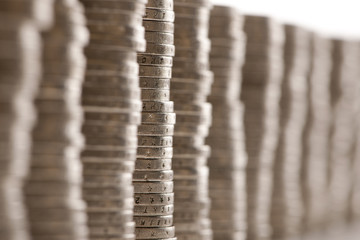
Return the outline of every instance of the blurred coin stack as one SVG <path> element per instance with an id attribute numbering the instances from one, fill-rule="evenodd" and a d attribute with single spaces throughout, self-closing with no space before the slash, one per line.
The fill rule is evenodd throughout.
<path id="1" fill-rule="evenodd" d="M 85 112 L 85 120 L 82 130 L 86 138 L 86 146 L 82 154 L 84 184 L 83 185 L 83 195 L 87 205 L 89 236 L 92 240 L 115 239 L 134 239 L 135 224 L 133 220 L 133 194 L 132 175 L 135 165 L 137 146 L 137 129 L 141 119 L 141 105 L 138 73 L 139 69 L 137 62 L 137 51 L 144 51 L 146 44 L 144 37 L 144 29 L 142 25 L 142 17 L 145 13 L 145 0 L 120 0 L 116 1 L 104 0 L 82 0 L 87 18 L 87 26 L 90 32 L 90 43 L 85 51 L 87 58 L 87 68 L 83 87 L 82 102 Z"/>
<path id="2" fill-rule="evenodd" d="M 138 143 L 136 164 L 133 176 L 135 206 L 134 213 L 136 239 L 175 239 L 175 229 L 173 225 L 174 196 L 173 187 L 173 173 L 171 166 L 173 151 L 173 140 L 174 126 L 176 118 L 174 111 L 174 104 L 170 100 L 170 82 L 172 71 L 172 63 L 175 50 L 174 45 L 174 21 L 173 0 L 148 0 L 146 7 L 146 13 L 143 19 L 143 24 L 145 29 L 146 49 L 145 53 L 139 53 L 137 57 L 140 68 L 140 82 L 142 106 L 142 120 L 138 130 Z"/>
<path id="3" fill-rule="evenodd" d="M 283 69 L 282 49 L 284 41 L 284 32 L 283 27 L 273 20 L 265 17 L 249 16 L 245 16 L 244 29 L 247 37 L 245 61 L 243 68 L 243 76 L 241 96 L 241 100 L 244 102 L 245 110 L 244 116 L 246 147 L 248 158 L 246 170 L 247 174 L 246 178 L 247 200 L 247 239 L 269 239 L 270 233 L 269 220 L 273 178 L 272 170 L 278 135 L 278 122 L 280 91 Z"/>
<path id="4" fill-rule="evenodd" d="M 327 168 L 329 155 L 330 143 L 329 139 L 330 133 L 330 125 L 331 117 L 329 83 L 330 85 L 331 59 L 331 41 L 319 35 L 312 33 L 310 41 L 310 71 L 308 77 L 307 96 L 308 111 L 306 123 L 304 128 L 303 145 L 303 154 L 301 170 L 301 177 L 302 197 L 304 205 L 302 227 L 304 232 L 308 232 L 317 229 L 323 228 L 326 221 L 327 203 Z"/>
<path id="5" fill-rule="evenodd" d="M 38 89 L 41 72 L 41 42 L 40 31 L 46 29 L 51 26 L 53 1 L 29 0 L 20 1 L 4 0 L 0 2 L 0 72 L 1 76 L 0 85 L 0 109 L 1 113 L 0 120 L 0 187 L 0 239 L 7 240 L 25 240 L 29 239 L 22 191 L 25 178 L 28 174 L 31 146 L 31 131 L 35 122 L 34 98 Z"/>
<path id="6" fill-rule="evenodd" d="M 330 153 L 330 180 L 329 184 L 330 198 L 330 219 L 335 222 L 344 220 L 346 216 L 348 204 L 351 184 L 351 179 L 349 176 L 351 173 L 353 152 L 352 148 L 355 140 L 355 133 L 354 128 L 355 124 L 354 120 L 356 97 L 359 93 L 357 85 L 359 80 L 357 73 L 359 64 L 353 64 L 358 63 L 359 47 L 358 43 L 354 41 L 347 41 L 334 39 L 332 42 L 333 49 L 332 54 L 333 66 L 331 76 L 331 90 L 332 116 L 332 131 Z"/>
<path id="7" fill-rule="evenodd" d="M 212 85 L 211 95 L 207 98 L 212 105 L 213 111 L 213 119 L 208 138 L 207 137 L 206 142 L 211 148 L 211 156 L 208 160 L 208 164 L 210 168 L 209 191 L 212 207 L 210 213 L 214 239 L 220 240 L 227 239 L 239 240 L 245 239 L 246 225 L 246 204 L 245 174 L 246 156 L 244 139 L 243 118 L 243 107 L 240 102 L 241 72 L 241 68 L 244 60 L 245 50 L 245 36 L 242 30 L 243 19 L 235 9 L 228 7 L 218 6 L 214 6 L 211 12 L 209 34 L 212 46 L 210 56 L 210 65 L 214 75 L 214 81 Z"/>
<path id="8" fill-rule="evenodd" d="M 54 0 L 54 25 L 43 34 L 43 68 L 40 86 L 35 102 L 38 113 L 38 120 L 33 132 L 33 141 L 29 175 L 25 187 L 25 194 L 31 237 L 38 240 L 47 239 L 87 239 L 87 233 L 85 207 L 81 194 L 81 184 L 82 180 L 80 156 L 80 152 L 83 145 L 83 137 L 81 133 L 82 118 L 83 114 L 80 103 L 81 89 L 85 67 L 85 58 L 83 54 L 83 48 L 88 40 L 88 33 L 85 27 L 85 20 L 82 7 L 78 1 L 72 0 L 65 1 L 61 0 Z"/>
<path id="9" fill-rule="evenodd" d="M 307 109 L 307 80 L 310 64 L 310 34 L 305 30 L 292 25 L 285 25 L 284 64 L 284 71 L 281 89 L 279 123 L 280 123 L 278 144 L 276 150 L 276 154 L 273 171 L 274 177 L 271 215 L 272 235 L 274 239 L 286 239 L 299 233 L 301 226 L 302 205 L 300 175 L 300 171 L 302 156 L 302 135 L 306 119 Z"/>
<path id="10" fill-rule="evenodd" d="M 176 50 L 173 67 L 173 76 L 171 84 L 171 98 L 175 103 L 175 111 L 177 115 L 177 122 L 175 126 L 174 143 L 174 156 L 173 161 L 175 192 L 175 209 L 174 218 L 178 240 L 190 239 L 212 239 L 211 221 L 209 217 L 210 203 L 208 192 L 208 174 L 207 159 L 210 153 L 210 148 L 204 142 L 211 124 L 211 105 L 205 101 L 210 92 L 213 76 L 209 68 L 210 42 L 208 38 L 208 31 L 211 5 L 209 0 L 175 0 L 174 7 L 176 16 L 175 23 L 175 42 Z"/>

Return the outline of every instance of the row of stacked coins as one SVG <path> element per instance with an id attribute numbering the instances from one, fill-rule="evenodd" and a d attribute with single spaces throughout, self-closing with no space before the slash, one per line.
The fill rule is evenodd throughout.
<path id="1" fill-rule="evenodd" d="M 135 163 L 137 146 L 137 129 L 141 119 L 141 106 L 138 74 L 137 51 L 144 51 L 146 44 L 144 37 L 144 29 L 142 25 L 142 17 L 145 13 L 146 0 L 125 0 L 113 1 L 91 0 L 82 0 L 87 18 L 87 26 L 90 32 L 90 42 L 85 51 L 87 58 L 87 67 L 83 89 L 82 102 L 85 113 L 85 119 L 82 130 L 86 138 L 86 147 L 82 153 L 83 171 L 83 197 L 87 204 L 89 239 L 134 239 L 135 224 L 133 220 L 133 196 L 132 175 Z"/>
<path id="2" fill-rule="evenodd" d="M 135 205 L 134 214 L 136 239 L 175 239 L 175 230 L 173 224 L 174 195 L 173 190 L 173 173 L 171 166 L 173 151 L 172 145 L 173 141 L 174 126 L 176 118 L 174 111 L 173 102 L 170 101 L 170 84 L 172 63 L 174 54 L 174 23 L 173 0 L 148 0 L 146 7 L 146 13 L 143 19 L 143 23 L 145 30 L 145 36 L 147 47 L 145 52 L 138 54 L 137 59 L 140 66 L 140 81 L 142 106 L 142 120 L 138 130 L 138 143 L 136 164 L 133 177 Z"/>
<path id="3" fill-rule="evenodd" d="M 303 138 L 303 154 L 301 170 L 302 195 L 304 210 L 303 208 L 302 232 L 307 232 L 324 227 L 327 208 L 326 205 L 327 174 L 326 169 L 327 169 L 330 129 L 330 95 L 329 90 L 331 63 L 331 44 L 330 40 L 312 33 L 310 43 L 310 70 L 308 79 L 307 96 L 308 111 Z"/>
<path id="4" fill-rule="evenodd" d="M 359 48 L 358 42 L 341 40 L 332 40 L 332 58 L 333 66 L 331 76 L 331 96 L 332 118 L 330 157 L 329 195 L 330 202 L 328 210 L 330 214 L 329 219 L 335 222 L 345 220 L 347 216 L 348 205 L 351 192 L 351 172 L 353 156 L 353 150 L 355 138 L 355 132 L 353 128 L 355 125 L 355 108 L 358 92 L 358 84 Z"/>
<path id="5" fill-rule="evenodd" d="M 5 240 L 24 240 L 29 239 L 25 214 L 25 208 L 23 200 L 23 187 L 24 179 L 27 175 L 30 158 L 31 130 L 35 122 L 35 112 L 33 102 L 41 75 L 41 44 L 40 31 L 51 27 L 53 1 L 31 0 L 16 1 L 5 0 L 0 2 L 0 72 L 1 76 L 0 87 L 0 107 L 1 111 L 0 124 L 0 199 L 0 238 Z"/>
<path id="6" fill-rule="evenodd" d="M 214 75 L 214 81 L 212 86 L 211 95 L 207 98 L 212 105 L 213 111 L 213 120 L 208 137 L 206 141 L 211 148 L 211 156 L 207 162 L 210 168 L 209 181 L 209 191 L 212 207 L 210 213 L 214 238 L 218 240 L 227 239 L 239 240 L 245 239 L 246 223 L 246 210 L 245 173 L 244 168 L 246 164 L 246 157 L 243 128 L 243 109 L 240 101 L 241 73 L 241 69 L 244 58 L 245 37 L 242 31 L 242 17 L 233 8 L 227 7 L 215 6 L 211 12 L 209 36 L 211 41 L 212 46 L 210 56 L 210 65 Z"/>
<path id="7" fill-rule="evenodd" d="M 85 207 L 81 194 L 81 186 L 82 176 L 81 171 L 80 152 L 83 145 L 83 138 L 81 134 L 82 112 L 80 102 L 81 86 L 85 69 L 85 60 L 82 49 L 88 40 L 88 33 L 85 27 L 85 20 L 82 7 L 77 0 L 54 0 L 54 23 L 51 29 L 43 34 L 43 73 L 39 91 L 35 102 L 38 112 L 38 121 L 33 132 L 33 140 L 31 166 L 25 189 L 27 208 L 32 239 L 87 239 L 87 233 Z"/>
<path id="8" fill-rule="evenodd" d="M 310 36 L 306 30 L 290 25 L 285 25 L 284 64 L 284 71 L 281 89 L 280 109 L 279 118 L 279 136 L 274 165 L 274 170 L 272 203 L 271 218 L 272 234 L 274 239 L 283 239 L 298 234 L 301 226 L 301 217 L 303 210 L 302 205 L 300 177 L 300 171 L 302 155 L 302 134 L 306 119 L 307 107 L 306 101 L 307 99 L 307 79 L 309 70 Z"/>
<path id="9" fill-rule="evenodd" d="M 211 90 L 212 73 L 209 69 L 209 62 L 210 42 L 208 38 L 209 19 L 211 6 L 209 0 L 199 0 L 195 1 L 185 0 L 175 0 L 174 7 L 176 16 L 175 23 L 175 42 L 176 50 L 173 67 L 173 76 L 171 84 L 171 98 L 175 103 L 175 111 L 177 115 L 177 122 L 175 126 L 174 143 L 174 156 L 173 161 L 175 192 L 175 207 L 174 218 L 177 234 L 177 238 L 182 240 L 187 239 L 212 239 L 211 223 L 209 216 L 210 202 L 208 194 L 208 168 L 206 164 L 210 151 L 209 147 L 204 144 L 211 122 L 211 105 L 205 101 Z"/>
<path id="10" fill-rule="evenodd" d="M 269 217 L 270 211 L 272 183 L 272 168 L 277 140 L 278 132 L 278 117 L 280 93 L 280 86 L 282 78 L 283 61 L 282 58 L 282 50 L 284 38 L 283 27 L 273 20 L 265 17 L 245 16 L 244 29 L 247 37 L 245 61 L 243 68 L 243 76 L 241 98 L 245 106 L 244 118 L 245 130 L 246 147 L 248 158 L 246 170 L 247 214 L 247 239 L 269 239 L 270 235 Z"/>

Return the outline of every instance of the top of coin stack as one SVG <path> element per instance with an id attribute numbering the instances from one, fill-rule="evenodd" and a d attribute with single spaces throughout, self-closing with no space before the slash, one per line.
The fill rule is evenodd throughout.
<path id="1" fill-rule="evenodd" d="M 311 68 L 308 80 L 308 105 L 309 111 L 307 115 L 307 122 L 304 130 L 303 151 L 304 177 L 302 182 L 304 205 L 304 212 L 303 231 L 307 232 L 324 227 L 326 222 L 327 205 L 326 203 L 327 195 L 326 191 L 327 181 L 327 175 L 325 169 L 327 168 L 329 143 L 331 118 L 330 95 L 331 52 L 331 40 L 312 32 L 311 37 L 311 57 Z"/>
<path id="2" fill-rule="evenodd" d="M 284 238 L 293 236 L 299 234 L 300 223 L 303 211 L 302 206 L 300 175 L 302 147 L 302 135 L 306 118 L 307 108 L 306 100 L 307 98 L 307 78 L 309 74 L 310 64 L 310 35 L 308 31 L 299 27 L 291 25 L 284 25 L 285 32 L 284 55 L 284 70 L 280 103 L 279 126 L 279 137 L 273 170 L 274 178 L 271 216 L 272 234 L 274 238 Z"/>
<path id="3" fill-rule="evenodd" d="M 88 233 L 86 223 L 85 206 L 81 196 L 81 185 L 82 177 L 81 173 L 80 152 L 83 145 L 83 138 L 81 134 L 81 128 L 82 117 L 80 105 L 81 86 L 85 69 L 85 60 L 82 50 L 88 39 L 88 33 L 85 27 L 85 20 L 82 6 L 76 1 L 67 1 L 55 0 L 54 5 L 54 24 L 51 29 L 43 34 L 43 73 L 39 91 L 35 102 L 38 113 L 38 120 L 33 132 L 33 138 L 31 166 L 25 189 L 27 209 L 31 235 L 33 239 L 44 239 L 50 236 L 55 237 L 65 236 L 69 239 L 85 239 Z"/>
<path id="4" fill-rule="evenodd" d="M 90 239 L 105 239 L 109 238 L 126 239 L 135 239 L 135 224 L 133 220 L 133 196 L 132 175 L 135 164 L 137 145 L 137 127 L 141 120 L 141 104 L 138 73 L 139 69 L 137 62 L 137 51 L 144 51 L 146 44 L 144 37 L 144 29 L 142 25 L 142 17 L 145 13 L 145 0 L 120 0 L 116 1 L 106 0 L 82 0 L 85 7 L 85 12 L 87 19 L 87 26 L 90 32 L 90 43 L 85 50 L 87 58 L 87 68 L 85 81 L 83 85 L 82 103 L 85 111 L 85 119 L 82 130 L 86 138 L 86 146 L 82 154 L 84 183 L 83 188 L 83 196 L 87 203 L 89 234 Z"/>
<path id="5" fill-rule="evenodd" d="M 247 237 L 256 239 L 259 237 L 268 237 L 270 233 L 269 219 L 271 194 L 269 190 L 272 184 L 272 171 L 271 167 L 274 159 L 274 152 L 277 141 L 278 133 L 278 118 L 280 91 L 280 87 L 283 71 L 283 55 L 282 50 L 284 39 L 284 31 L 282 26 L 275 21 L 269 18 L 257 16 L 245 16 L 244 25 L 244 30 L 247 37 L 245 60 L 242 73 L 243 74 L 241 98 L 244 103 L 245 109 L 244 119 L 245 127 L 246 147 L 248 156 L 247 173 L 247 200 L 248 204 L 247 211 Z"/>
<path id="6" fill-rule="evenodd" d="M 143 19 L 143 25 L 145 29 L 146 51 L 138 54 L 137 58 L 140 70 L 139 74 L 140 80 L 142 106 L 142 120 L 138 130 L 138 144 L 136 164 L 133 179 L 135 198 L 134 218 L 136 225 L 135 233 L 137 239 L 175 239 L 175 229 L 173 225 L 174 198 L 173 185 L 173 172 L 171 168 L 173 152 L 173 137 L 175 120 L 174 105 L 170 100 L 170 81 L 172 73 L 172 69 L 173 58 L 175 50 L 174 45 L 174 21 L 173 0 L 148 0 Z"/>
<path id="7" fill-rule="evenodd" d="M 210 65 L 214 75 L 214 82 L 212 85 L 211 95 L 207 98 L 213 107 L 213 120 L 208 137 L 205 141 L 211 146 L 211 156 L 208 164 L 210 168 L 209 190 L 212 207 L 210 213 L 214 235 L 214 239 L 218 240 L 229 239 L 238 240 L 245 239 L 246 221 L 246 215 L 245 202 L 246 198 L 245 185 L 245 173 L 244 168 L 246 164 L 246 156 L 243 132 L 243 110 L 240 102 L 241 68 L 243 63 L 245 42 L 244 34 L 242 31 L 242 17 L 235 9 L 228 7 L 216 6 L 211 10 L 210 27 L 209 34 L 212 45 L 210 56 Z"/>
<path id="8" fill-rule="evenodd" d="M 205 101 L 211 90 L 212 73 L 209 69 L 210 42 L 208 38 L 208 33 L 211 4 L 209 0 L 174 0 L 175 15 L 175 42 L 176 50 L 174 59 L 173 74 L 171 85 L 171 99 L 176 102 L 175 109 L 177 116 L 177 122 L 175 126 L 173 167 L 174 171 L 175 195 L 175 208 L 174 219 L 178 239 L 212 239 L 211 223 L 209 216 L 210 201 L 208 195 L 208 168 L 206 164 L 211 149 L 204 144 L 211 122 L 211 105 Z"/>

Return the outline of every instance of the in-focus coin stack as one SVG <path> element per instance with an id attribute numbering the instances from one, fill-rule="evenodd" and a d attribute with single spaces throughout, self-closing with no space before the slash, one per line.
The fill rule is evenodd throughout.
<path id="1" fill-rule="evenodd" d="M 279 136 L 274 165 L 274 175 L 271 217 L 272 234 L 274 239 L 285 239 L 298 234 L 301 227 L 302 214 L 303 210 L 300 177 L 300 171 L 302 155 L 302 136 L 306 119 L 307 109 L 307 78 L 309 73 L 310 63 L 310 33 L 303 29 L 292 25 L 285 25 L 284 64 L 284 71 L 281 89 L 280 109 L 279 120 Z"/>
<path id="2" fill-rule="evenodd" d="M 218 240 L 229 239 L 238 240 L 245 239 L 246 227 L 246 200 L 245 177 L 246 156 L 244 139 L 243 118 L 243 107 L 240 102 L 241 72 L 241 68 L 244 60 L 245 48 L 245 36 L 242 30 L 243 18 L 234 8 L 219 6 L 214 6 L 211 12 L 209 34 L 212 46 L 210 56 L 210 66 L 214 76 L 211 93 L 208 99 L 212 106 L 213 121 L 206 142 L 211 148 L 211 155 L 208 160 L 208 164 L 210 169 L 209 180 L 209 192 L 211 200 L 211 209 L 210 214 L 212 225 L 214 239 Z"/>
<path id="3" fill-rule="evenodd" d="M 245 109 L 244 118 L 246 146 L 248 157 L 246 170 L 247 174 L 246 178 L 247 198 L 247 239 L 268 239 L 270 234 L 269 220 L 272 189 L 272 169 L 277 141 L 278 133 L 278 119 L 280 92 L 283 68 L 282 50 L 284 39 L 284 34 L 283 27 L 273 20 L 265 17 L 249 16 L 245 16 L 244 26 L 244 30 L 247 37 L 245 61 L 243 68 L 243 79 L 242 84 L 241 99 L 244 103 Z"/>
<path id="4" fill-rule="evenodd" d="M 334 39 L 332 42 L 332 57 L 333 66 L 331 76 L 331 88 L 332 120 L 330 156 L 330 174 L 329 178 L 330 204 L 330 209 L 327 209 L 330 213 L 329 219 L 334 222 L 345 220 L 349 201 L 349 195 L 351 192 L 351 178 L 349 177 L 351 173 L 353 152 L 352 150 L 355 139 L 355 133 L 353 129 L 355 125 L 354 110 L 356 96 L 359 94 L 357 69 L 359 65 L 359 44 L 355 41 L 350 41 Z"/>
<path id="5" fill-rule="evenodd" d="M 173 172 L 171 167 L 173 152 L 173 140 L 174 126 L 176 118 L 174 111 L 174 104 L 170 100 L 170 83 L 174 50 L 174 21 L 173 0 L 148 0 L 146 7 L 146 13 L 143 19 L 143 24 L 145 29 L 146 49 L 145 53 L 139 53 L 137 57 L 140 71 L 139 75 L 140 79 L 141 96 L 142 104 L 142 120 L 138 130 L 138 143 L 136 164 L 133 176 L 135 206 L 134 211 L 134 218 L 136 226 L 135 233 L 137 239 L 175 239 L 175 229 L 173 225 L 174 196 L 173 187 Z"/>
<path id="6" fill-rule="evenodd" d="M 209 217 L 210 203 L 208 192 L 208 174 L 207 159 L 210 153 L 210 148 L 204 142 L 211 124 L 211 104 L 206 102 L 206 98 L 210 94 L 213 75 L 209 68 L 210 42 L 208 38 L 209 21 L 211 6 L 209 0 L 177 0 L 174 1 L 175 19 L 175 43 L 176 49 L 173 68 L 173 76 L 171 84 L 171 98 L 175 103 L 175 111 L 177 115 L 177 122 L 175 126 L 174 143 L 174 156 L 173 161 L 175 192 L 175 209 L 174 218 L 177 236 L 179 240 L 191 239 L 195 240 L 212 238 L 211 222 Z"/>
<path id="7" fill-rule="evenodd" d="M 27 177 L 30 158 L 31 133 L 35 120 L 34 98 L 37 90 L 41 73 L 41 42 L 40 31 L 46 29 L 51 25 L 53 1 L 39 1 L 31 0 L 19 1 L 5 0 L 0 2 L 0 72 L 1 76 L 0 85 L 0 109 L 1 113 L 0 120 L 0 187 L 0 238 L 5 240 L 29 239 L 22 191 L 25 177 Z"/>
<path id="8" fill-rule="evenodd" d="M 87 26 L 90 32 L 90 43 L 85 51 L 87 58 L 87 67 L 83 89 L 82 102 L 85 113 L 85 119 L 82 130 L 86 138 L 86 146 L 82 154 L 84 184 L 83 185 L 83 196 L 87 204 L 87 209 L 89 233 L 89 239 L 95 240 L 112 239 L 135 239 L 135 224 L 133 220 L 133 193 L 132 176 L 135 164 L 137 147 L 137 128 L 141 120 L 141 107 L 139 81 L 138 75 L 139 69 L 137 62 L 137 51 L 144 51 L 146 44 L 144 37 L 144 29 L 142 25 L 142 17 L 145 13 L 145 0 L 122 0 L 114 1 L 92 0 L 82 0 L 87 18 Z"/>
<path id="9" fill-rule="evenodd" d="M 31 238 L 40 240 L 51 239 L 87 239 L 87 233 L 85 206 L 81 194 L 81 186 L 82 176 L 81 171 L 80 152 L 83 145 L 83 137 L 81 133 L 82 113 L 80 102 L 81 88 L 85 67 L 85 58 L 83 54 L 83 48 L 88 40 L 88 33 L 85 27 L 85 20 L 82 7 L 78 1 L 70 1 L 54 0 L 54 25 L 43 34 L 43 68 L 40 86 L 35 102 L 38 113 L 38 120 L 33 132 L 33 141 L 29 175 L 25 187 L 25 193 Z"/>
<path id="10" fill-rule="evenodd" d="M 331 67 L 331 41 L 319 35 L 312 33 L 310 41 L 310 70 L 308 80 L 307 93 L 307 98 L 308 109 L 307 120 L 304 128 L 303 145 L 303 154 L 301 172 L 302 196 L 304 208 L 303 211 L 302 231 L 307 232 L 318 229 L 322 229 L 325 225 L 326 221 L 327 203 L 327 168 L 329 155 L 330 143 L 329 139 L 330 133 L 331 114 L 330 101 L 330 94 L 329 90 Z"/>

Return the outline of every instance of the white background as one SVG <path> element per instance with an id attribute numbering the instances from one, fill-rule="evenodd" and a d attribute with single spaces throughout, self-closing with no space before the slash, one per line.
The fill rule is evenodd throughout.
<path id="1" fill-rule="evenodd" d="M 296 24 L 318 32 L 328 36 L 348 38 L 356 38 L 360 39 L 360 0 L 211 0 L 214 4 L 235 6 L 239 11 L 245 14 L 263 15 L 273 17 L 281 22 Z"/>

